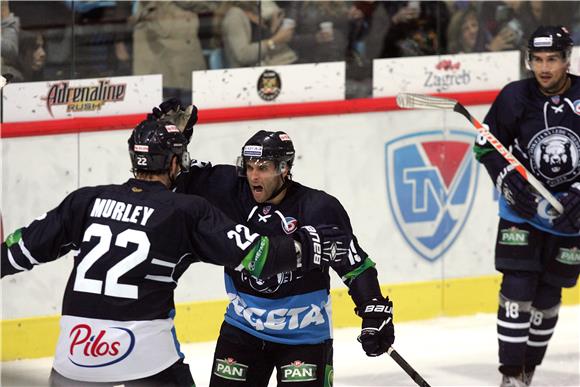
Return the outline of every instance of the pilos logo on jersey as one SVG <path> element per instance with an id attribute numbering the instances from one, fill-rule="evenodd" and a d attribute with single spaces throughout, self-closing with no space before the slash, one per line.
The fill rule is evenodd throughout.
<path id="1" fill-rule="evenodd" d="M 529 239 L 528 240 L 529 232 L 526 230 L 522 230 L 515 227 L 511 227 L 509 228 L 500 230 L 500 237 L 498 242 L 499 244 L 515 246 L 527 246 Z"/>
<path id="2" fill-rule="evenodd" d="M 445 132 L 438 130 L 411 134 L 400 137 L 386 143 L 385 148 L 387 192 L 392 214 L 398 227 L 408 244 L 422 257 L 430 261 L 436 260 L 446 252 L 458 236 L 471 210 L 477 186 L 477 172 L 479 167 L 472 156 L 471 149 L 475 136 L 473 132 L 454 130 Z"/>
<path id="3" fill-rule="evenodd" d="M 229 357 L 224 359 L 216 359 L 214 367 L 214 373 L 215 375 L 228 380 L 239 381 L 245 381 L 247 377 L 248 366 L 244 364 L 238 363 L 234 358 Z"/>
<path id="4" fill-rule="evenodd" d="M 571 248 L 560 248 L 556 260 L 562 263 L 569 265 L 580 265 L 580 250 L 575 247 Z"/>
<path id="5" fill-rule="evenodd" d="M 90 325 L 82 323 L 74 326 L 70 331 L 69 336 L 71 339 L 69 346 L 69 357 L 70 362 L 80 367 L 98 368 L 112 365 L 123 360 L 132 352 L 135 345 L 135 336 L 131 330 L 121 327 L 112 327 L 105 329 L 94 330 Z"/>
<path id="6" fill-rule="evenodd" d="M 576 179 L 580 174 L 580 137 L 570 129 L 563 127 L 552 127 L 541 131 L 532 138 L 528 145 L 528 152 L 530 156 L 531 169 L 535 174 L 543 177 L 547 184 L 551 187 Z"/>
<path id="7" fill-rule="evenodd" d="M 299 360 L 296 360 L 287 365 L 281 367 L 281 382 L 302 382 L 313 381 L 317 379 L 316 374 L 317 369 L 317 365 L 313 364 L 308 364 L 303 362 Z"/>

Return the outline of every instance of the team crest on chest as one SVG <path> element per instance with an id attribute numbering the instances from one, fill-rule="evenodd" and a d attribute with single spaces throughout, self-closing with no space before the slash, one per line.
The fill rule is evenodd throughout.
<path id="1" fill-rule="evenodd" d="M 423 258 L 433 261 L 442 256 L 453 243 L 461 231 L 471 209 L 477 186 L 477 173 L 479 165 L 474 160 L 471 149 L 475 136 L 473 132 L 455 130 L 445 131 L 438 130 L 409 134 L 395 139 L 385 144 L 387 194 L 391 211 L 398 228 L 409 245 Z"/>
<path id="2" fill-rule="evenodd" d="M 565 182 L 570 181 L 577 177 L 580 173 L 579 152 L 580 154 L 580 137 L 568 128 L 560 127 L 553 127 L 542 131 L 535 135 L 531 140 L 528 146 L 532 170 L 544 178 L 549 186 L 553 187 Z"/>
<path id="3" fill-rule="evenodd" d="M 298 224 L 298 222 L 295 218 L 286 216 L 282 219 L 281 224 L 282 228 L 286 234 L 290 234 L 294 232 L 297 228 Z"/>
<path id="4" fill-rule="evenodd" d="M 260 279 L 250 275 L 246 271 L 240 272 L 242 281 L 250 285 L 251 288 L 256 291 L 262 293 L 273 293 L 277 291 L 282 284 L 292 281 L 293 279 L 297 279 L 301 277 L 301 276 L 294 277 L 292 272 L 288 272 L 280 273 L 267 279 Z"/>
<path id="5" fill-rule="evenodd" d="M 573 103 L 574 109 L 574 113 L 578 115 L 580 115 L 580 100 L 575 100 Z"/>

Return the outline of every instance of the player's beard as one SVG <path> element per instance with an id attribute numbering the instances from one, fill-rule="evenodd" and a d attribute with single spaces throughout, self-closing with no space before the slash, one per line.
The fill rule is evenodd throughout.
<path id="1" fill-rule="evenodd" d="M 537 79 L 539 85 L 542 92 L 547 95 L 555 95 L 562 94 L 566 89 L 568 84 L 569 78 L 567 72 L 564 72 L 556 81 L 554 76 L 550 79 L 548 83 L 544 85 L 544 84 Z"/>

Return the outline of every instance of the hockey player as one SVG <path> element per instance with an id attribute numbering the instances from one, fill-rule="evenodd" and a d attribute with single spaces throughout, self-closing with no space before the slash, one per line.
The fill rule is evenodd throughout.
<path id="1" fill-rule="evenodd" d="M 577 76 L 568 73 L 573 42 L 567 30 L 563 27 L 539 27 L 529 38 L 527 60 L 534 77 L 509 83 L 498 95 L 485 119 L 490 130 L 505 147 L 512 147 L 513 154 L 530 172 L 561 200 L 565 211 L 561 216 L 536 194 L 530 185 L 480 135 L 474 147 L 477 159 L 485 166 L 500 193 L 500 215 L 495 252 L 495 268 L 503 274 L 499 298 L 497 321 L 500 371 L 502 375 L 501 386 L 529 386 L 536 367 L 540 365 L 557 322 L 562 287 L 572 287 L 576 284 L 580 268 L 580 123 L 580 82 Z"/>
<path id="2" fill-rule="evenodd" d="M 348 232 L 350 240 L 348 266 L 335 269 L 349 288 L 349 292 L 356 306 L 356 312 L 362 319 L 362 329 L 359 340 L 368 356 L 377 356 L 385 352 L 394 341 L 391 301 L 381 295 L 374 263 L 361 248 L 352 232 L 349 217 L 338 200 L 324 192 L 304 186 L 292 180 L 291 170 L 294 162 L 295 152 L 292 141 L 286 133 L 260 130 L 243 145 L 237 166 L 193 162 L 190 171 L 181 175 L 177 185 L 178 191 L 202 196 L 217 206 L 233 219 L 269 236 L 292 235 L 302 225 L 336 224 Z M 230 301 L 216 346 L 210 385 L 266 387 L 275 367 L 279 386 L 291 381 L 293 386 L 327 386 L 332 384 L 332 333 L 331 300 L 329 295 L 330 281 L 328 270 L 305 272 L 288 271 L 266 281 L 225 268 L 225 286 Z M 187 119 L 192 107 L 184 111 L 177 100 L 169 100 L 153 110 L 158 117 L 179 116 L 173 119 L 191 137 L 194 118 Z M 195 108 L 192 117 L 197 115 Z"/>
<path id="3" fill-rule="evenodd" d="M 74 266 L 64 294 L 60 331 L 51 377 L 51 386 L 110 386 L 122 384 L 126 386 L 193 386 L 193 380 L 176 338 L 173 320 L 175 313 L 173 293 L 179 278 L 191 263 L 201 261 L 226 266 L 231 271 L 260 281 L 275 273 L 297 269 L 324 269 L 331 261 L 334 265 L 346 260 L 348 246 L 342 249 L 342 243 L 351 241 L 344 233 L 333 227 L 301 227 L 293 235 L 298 242 L 287 236 L 261 236 L 242 224 L 236 224 L 202 198 L 190 195 L 177 194 L 168 190 L 181 168 L 189 168 L 187 140 L 175 126 L 153 120 L 145 120 L 134 129 L 129 140 L 129 151 L 135 176 L 124 184 L 82 188 L 68 195 L 60 205 L 29 225 L 12 233 L 1 246 L 1 277 L 32 269 L 36 265 L 54 260 L 69 252 L 74 253 Z"/>

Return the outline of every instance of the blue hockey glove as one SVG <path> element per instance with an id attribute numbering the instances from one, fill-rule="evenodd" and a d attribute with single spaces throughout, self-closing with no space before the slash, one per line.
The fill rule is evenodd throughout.
<path id="1" fill-rule="evenodd" d="M 556 231 L 573 234 L 580 232 L 580 183 L 577 182 L 572 185 L 566 194 L 560 201 L 565 211 L 559 217 L 555 219 L 553 224 Z"/>
<path id="2" fill-rule="evenodd" d="M 388 298 L 382 299 L 374 298 L 366 303 L 360 308 L 355 308 L 355 313 L 362 318 L 362 328 L 361 333 L 357 339 L 362 345 L 363 349 L 368 356 L 378 356 L 386 352 L 395 341 L 394 328 L 392 316 L 393 308 L 392 302 Z"/>
<path id="3" fill-rule="evenodd" d="M 171 98 L 159 104 L 159 107 L 154 107 L 149 117 L 150 118 L 167 120 L 174 124 L 184 135 L 189 142 L 193 133 L 193 128 L 198 119 L 198 110 L 195 105 L 191 105 L 184 108 L 180 100 L 176 98 Z"/>
<path id="4" fill-rule="evenodd" d="M 538 202 L 537 197 L 533 192 L 533 187 L 515 170 L 513 165 L 509 164 L 498 174 L 496 181 L 496 187 L 505 199 L 510 207 L 512 209 L 521 217 L 527 219 L 533 218 L 537 213 Z"/>
<path id="5" fill-rule="evenodd" d="M 339 267 L 346 264 L 348 260 L 348 248 L 350 241 L 350 237 L 336 226 L 328 225 L 320 225 L 316 227 L 310 226 L 304 226 L 297 230 L 293 235 L 296 240 L 300 243 L 300 252 L 302 270 L 323 269 L 328 266 Z"/>

